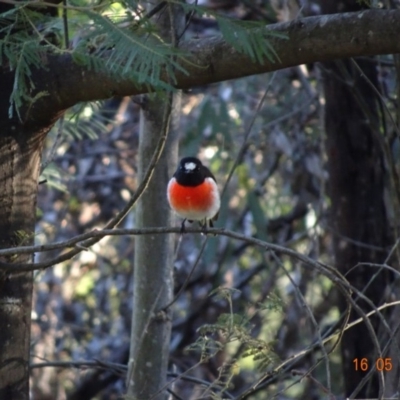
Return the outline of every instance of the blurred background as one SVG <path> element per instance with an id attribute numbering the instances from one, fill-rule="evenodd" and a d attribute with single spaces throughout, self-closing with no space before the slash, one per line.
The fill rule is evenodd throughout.
<path id="1" fill-rule="evenodd" d="M 330 205 L 324 123 L 324 97 L 320 65 L 303 65 L 276 72 L 192 89 L 183 93 L 180 156 L 196 155 L 214 172 L 221 191 L 243 145 L 244 152 L 224 193 L 220 215 L 216 225 L 292 249 L 333 266 L 332 227 L 329 222 Z M 232 398 L 280 363 L 315 342 L 321 333 L 330 332 L 340 317 L 335 290 L 329 279 L 284 255 L 279 256 L 242 242 L 221 236 L 209 238 L 198 266 L 174 305 L 170 363 L 171 377 L 188 370 L 191 379 L 176 381 L 174 390 L 182 399 L 217 398 L 201 382 L 215 382 L 215 393 L 220 393 L 225 384 L 224 398 Z M 107 237 L 69 261 L 36 273 L 32 330 L 32 363 L 59 362 L 59 366 L 33 369 L 31 382 L 32 398 L 44 400 L 117 399 L 125 392 L 125 372 L 121 366 L 128 362 L 132 306 L 132 280 L 134 236 Z M 136 174 L 140 97 L 125 98 L 80 105 L 68 111 L 63 121 L 59 121 L 47 138 L 37 209 L 36 244 L 46 244 L 61 241 L 102 226 L 124 206 L 137 187 Z M 340 353 L 336 348 L 329 356 L 329 367 L 317 362 L 323 354 L 318 348 L 252 393 L 250 399 L 327 399 L 324 389 L 329 385 L 337 399 L 344 390 Z M 234 18 L 264 20 L 269 23 L 292 19 L 301 13 L 319 11 L 312 2 L 203 0 L 204 5 Z M 205 238 L 200 235 L 186 234 L 177 245 L 175 264 L 175 288 L 178 293 L 192 268 Z M 381 93 L 389 109 L 395 109 L 396 73 L 392 57 L 375 58 Z M 194 37 L 218 34 L 218 28 L 213 19 L 194 19 L 185 35 Z M 227 316 L 235 319 L 237 340 L 223 336 Z M 308 371 L 312 366 L 314 379 L 300 379 L 292 370 Z M 120 228 L 135 228 L 134 213 L 130 213 Z M 47 261 L 54 253 L 37 253 L 35 261 Z M 398 141 L 393 140 L 394 159 L 398 167 Z M 265 94 L 264 104 L 258 112 L 258 105 Z M 222 342 L 224 347 L 211 351 Z"/>

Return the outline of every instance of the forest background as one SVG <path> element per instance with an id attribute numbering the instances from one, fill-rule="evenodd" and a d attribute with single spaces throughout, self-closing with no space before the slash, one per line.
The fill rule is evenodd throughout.
<path id="1" fill-rule="evenodd" d="M 13 399 L 135 399 L 301 399 L 385 397 L 400 398 L 398 252 L 400 111 L 399 90 L 400 54 L 400 5 L 398 1 L 327 1 L 209 0 L 187 4 L 182 1 L 33 3 L 0 0 L 0 125 L 0 176 L 3 186 L 0 215 L 0 321 L 0 398 Z M 166 183 L 177 165 L 178 155 L 197 155 L 213 170 L 222 191 L 222 209 L 213 235 L 202 235 L 196 225 L 183 235 L 166 202 Z"/>

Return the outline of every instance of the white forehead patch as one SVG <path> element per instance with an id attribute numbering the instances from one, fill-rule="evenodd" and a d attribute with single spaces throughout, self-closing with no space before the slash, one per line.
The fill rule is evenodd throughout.
<path id="1" fill-rule="evenodd" d="M 196 169 L 196 164 L 193 162 L 188 162 L 184 164 L 185 170 L 187 170 L 192 171 Z"/>

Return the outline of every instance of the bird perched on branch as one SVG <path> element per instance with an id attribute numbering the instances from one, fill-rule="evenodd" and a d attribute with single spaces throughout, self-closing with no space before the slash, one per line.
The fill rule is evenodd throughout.
<path id="1" fill-rule="evenodd" d="M 169 182 L 167 190 L 168 201 L 171 207 L 180 217 L 184 218 L 181 228 L 182 233 L 184 231 L 186 219 L 190 222 L 197 221 L 205 228 L 208 222 L 213 227 L 212 221 L 217 219 L 220 206 L 220 195 L 215 178 L 209 169 L 202 164 L 200 160 L 194 157 L 184 157 L 179 163 L 178 168 Z"/>

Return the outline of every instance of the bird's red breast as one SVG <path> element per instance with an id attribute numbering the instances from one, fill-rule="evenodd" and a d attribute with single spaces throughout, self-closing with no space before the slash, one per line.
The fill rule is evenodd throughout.
<path id="1" fill-rule="evenodd" d="M 178 183 L 175 178 L 172 178 L 168 186 L 168 198 L 171 206 L 177 213 L 186 218 L 193 219 L 213 218 L 219 209 L 219 200 L 218 189 L 215 182 L 210 178 L 205 179 L 204 182 L 196 186 L 185 186 Z"/>

